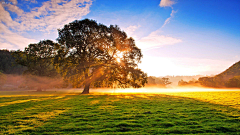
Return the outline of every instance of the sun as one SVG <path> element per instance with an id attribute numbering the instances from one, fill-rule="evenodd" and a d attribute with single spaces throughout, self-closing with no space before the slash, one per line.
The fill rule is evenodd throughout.
<path id="1" fill-rule="evenodd" d="M 119 64 L 121 62 L 121 58 L 116 58 L 116 60 Z"/>
<path id="2" fill-rule="evenodd" d="M 123 57 L 124 53 L 125 52 L 120 52 L 116 54 L 115 58 L 118 63 L 120 63 Z"/>

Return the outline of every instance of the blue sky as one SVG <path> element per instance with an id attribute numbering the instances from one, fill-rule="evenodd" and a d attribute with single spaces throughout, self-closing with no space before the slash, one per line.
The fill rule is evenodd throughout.
<path id="1" fill-rule="evenodd" d="M 142 49 L 143 57 L 142 62 L 139 66 L 142 70 L 153 76 L 178 75 L 207 75 L 218 74 L 236 62 L 240 60 L 240 0 L 145 0 L 54 0 L 50 1 L 26 0 L 1 0 L 0 9 L 0 49 L 8 49 L 10 50 L 23 49 L 30 43 L 36 43 L 41 40 L 48 39 L 55 41 L 58 36 L 57 29 L 62 27 L 66 24 L 75 20 L 80 20 L 86 18 L 94 19 L 98 22 L 109 26 L 110 24 L 117 25 L 129 35 L 134 38 L 138 47 Z"/>

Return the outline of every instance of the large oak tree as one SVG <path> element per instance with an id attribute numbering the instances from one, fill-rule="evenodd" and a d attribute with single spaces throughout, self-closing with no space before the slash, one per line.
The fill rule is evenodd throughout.
<path id="1" fill-rule="evenodd" d="M 89 93 L 90 86 L 101 87 L 117 87 L 124 88 L 131 87 L 138 88 L 144 86 L 147 81 L 147 75 L 139 69 L 137 64 L 140 63 L 143 56 L 140 49 L 136 46 L 133 38 L 128 38 L 126 33 L 123 31 L 121 31 L 119 27 L 111 25 L 108 27 L 93 20 L 86 19 L 84 20 L 76 20 L 64 26 L 64 28 L 58 30 L 59 36 L 57 39 L 61 47 L 59 48 L 57 56 L 55 58 L 55 62 L 59 70 L 64 77 L 66 79 L 76 87 L 80 87 L 84 86 L 83 94 Z"/>

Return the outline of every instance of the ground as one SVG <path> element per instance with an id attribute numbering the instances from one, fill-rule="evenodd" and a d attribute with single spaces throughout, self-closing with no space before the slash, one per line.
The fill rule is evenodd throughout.
<path id="1" fill-rule="evenodd" d="M 240 134 L 240 91 L 190 92 L 166 92 L 155 94 L 140 93 L 134 94 L 111 92 L 113 93 L 93 93 L 89 95 L 81 95 L 73 90 L 65 91 L 60 91 L 54 90 L 45 92 L 27 91 L 19 92 L 15 91 L 9 92 L 0 91 L 0 134 Z"/>

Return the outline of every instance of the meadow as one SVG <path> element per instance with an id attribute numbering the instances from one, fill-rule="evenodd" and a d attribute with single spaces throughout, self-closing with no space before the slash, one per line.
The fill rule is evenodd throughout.
<path id="1" fill-rule="evenodd" d="M 0 134 L 112 134 L 137 134 L 141 135 L 150 134 L 235 134 L 240 134 L 240 91 L 203 92 L 174 92 L 153 94 L 141 93 L 134 94 L 120 93 L 98 93 L 86 95 L 81 95 L 76 92 L 60 92 L 56 91 L 36 92 L 30 91 L 26 92 L 6 92 L 0 91 Z"/>

